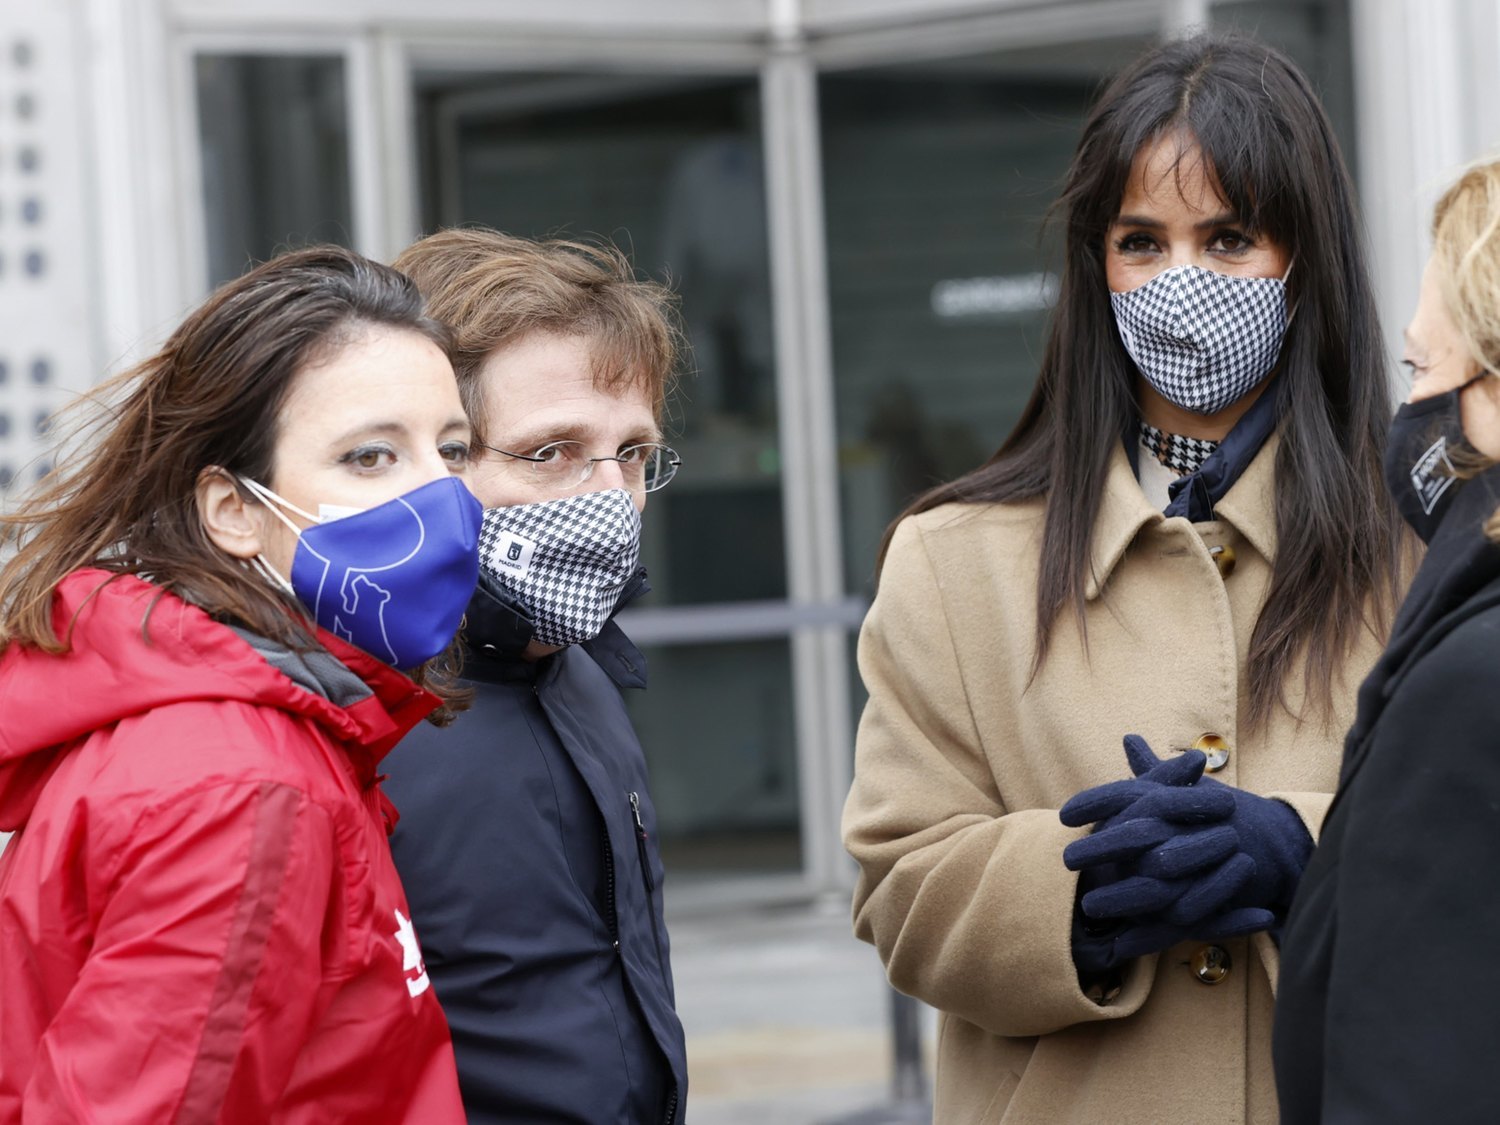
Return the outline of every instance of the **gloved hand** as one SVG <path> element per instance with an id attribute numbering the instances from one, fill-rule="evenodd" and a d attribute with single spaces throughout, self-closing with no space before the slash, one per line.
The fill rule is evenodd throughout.
<path id="1" fill-rule="evenodd" d="M 1265 911 L 1213 913 L 1249 877 L 1249 861 L 1243 858 L 1200 887 L 1185 877 L 1236 858 L 1239 839 L 1231 827 L 1217 823 L 1233 813 L 1233 797 L 1223 790 L 1196 788 L 1207 763 L 1202 751 L 1190 751 L 1161 763 L 1141 739 L 1129 739 L 1124 746 L 1135 777 L 1085 790 L 1064 805 L 1059 818 L 1071 827 L 1101 821 L 1094 834 L 1070 844 L 1063 854 L 1066 867 L 1080 872 L 1079 901 L 1073 920 L 1072 947 L 1081 982 L 1140 956 L 1162 950 L 1195 936 L 1215 941 L 1265 928 L 1271 919 Z M 1137 860 L 1159 853 L 1163 857 L 1142 877 Z"/>
<path id="2" fill-rule="evenodd" d="M 1313 844 L 1297 813 L 1284 803 L 1201 777 L 1201 767 L 1167 775 L 1164 768 L 1176 760 L 1160 761 L 1141 737 L 1130 735 L 1123 742 L 1136 782 L 1149 778 L 1192 777 L 1182 785 L 1201 792 L 1201 800 L 1175 803 L 1149 792 L 1137 798 L 1091 836 L 1068 846 L 1063 862 L 1073 870 L 1108 863 L 1123 864 L 1122 878 L 1083 895 L 1082 908 L 1092 918 L 1136 918 L 1159 913 L 1169 922 L 1192 925 L 1223 909 L 1261 910 L 1265 929 L 1286 911 Z M 1064 816 L 1081 803 L 1087 811 L 1120 803 L 1098 796 L 1106 791 L 1117 793 L 1124 782 L 1084 792 L 1064 806 Z M 1221 824 L 1203 828 L 1205 809 L 1221 808 L 1226 800 L 1230 811 Z M 1147 817 L 1134 816 L 1137 810 L 1149 812 Z"/>
<path id="3" fill-rule="evenodd" d="M 1065 867 L 1084 873 L 1079 885 L 1081 893 L 1136 873 L 1120 867 L 1186 834 L 1194 834 L 1193 826 L 1224 820 L 1233 812 L 1233 799 L 1225 791 L 1196 787 L 1207 762 L 1202 751 L 1192 750 L 1160 763 L 1142 741 L 1133 737 L 1125 739 L 1125 752 L 1135 777 L 1087 789 L 1069 800 L 1059 812 L 1062 823 L 1074 827 L 1100 820 L 1093 834 L 1066 846 L 1063 855 Z M 1197 859 L 1197 867 L 1179 861 L 1174 872 L 1154 872 L 1164 877 L 1180 877 L 1229 858 L 1239 846 L 1232 829 L 1224 828 L 1200 842 L 1216 845 L 1216 851 L 1202 847 L 1168 852 L 1175 860 Z"/>
<path id="4" fill-rule="evenodd" d="M 1086 789 L 1065 803 L 1059 813 L 1062 823 L 1073 828 L 1104 820 L 1101 828 L 1127 824 L 1133 820 L 1154 817 L 1180 824 L 1211 823 L 1225 819 L 1233 810 L 1233 802 L 1224 793 L 1195 786 L 1206 766 L 1206 756 L 1199 750 L 1189 750 L 1164 762 L 1157 759 L 1143 739 L 1132 734 L 1124 739 L 1124 749 L 1134 777 Z M 1139 851 L 1155 845 L 1143 843 Z"/>

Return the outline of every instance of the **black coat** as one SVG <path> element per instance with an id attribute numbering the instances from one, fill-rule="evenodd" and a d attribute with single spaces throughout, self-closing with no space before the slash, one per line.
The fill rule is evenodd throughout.
<path id="1" fill-rule="evenodd" d="M 645 1125 L 682 1121 L 686 1089 L 685 1047 L 674 998 L 662 901 L 662 871 L 644 756 L 626 713 L 620 689 L 645 687 L 645 659 L 612 621 L 596 639 L 532 663 L 517 656 L 530 632 L 525 619 L 482 587 L 469 611 L 465 678 L 475 690 L 474 706 L 445 731 L 425 726 L 406 738 L 386 760 L 387 788 L 401 816 L 391 841 L 429 973 L 450 1023 L 469 1121 Z"/>
<path id="2" fill-rule="evenodd" d="M 1274 1034 L 1274 1060 L 1283 1121 L 1287 1124 L 1500 1122 L 1500 1023 L 1490 1006 L 1500 987 L 1500 964 L 1491 947 L 1500 928 L 1500 550 L 1482 536 L 1481 525 L 1500 503 L 1500 469 L 1492 469 L 1460 488 L 1400 611 L 1390 644 L 1359 692 L 1357 719 L 1347 739 L 1340 784 L 1284 931 Z"/>

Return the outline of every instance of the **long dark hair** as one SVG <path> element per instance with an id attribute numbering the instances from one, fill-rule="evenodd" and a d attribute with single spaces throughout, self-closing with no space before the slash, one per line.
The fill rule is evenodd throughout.
<path id="1" fill-rule="evenodd" d="M 1252 634 L 1249 655 L 1251 722 L 1261 722 L 1284 697 L 1285 678 L 1305 650 L 1306 697 L 1327 711 L 1340 663 L 1362 628 L 1383 629 L 1397 599 L 1405 536 L 1382 482 L 1382 452 L 1393 405 L 1351 182 L 1326 116 L 1307 78 L 1281 52 L 1247 37 L 1203 35 L 1165 43 L 1142 56 L 1108 85 L 1087 120 L 1053 216 L 1065 229 L 1065 264 L 1037 384 L 1014 431 L 985 466 L 920 496 L 898 519 L 949 502 L 1005 502 L 1047 497 L 1036 605 L 1038 626 L 1032 674 L 1044 662 L 1057 621 L 1070 606 L 1081 631 L 1094 528 L 1113 451 L 1137 418 L 1136 373 L 1113 324 L 1104 265 L 1105 234 L 1116 217 L 1137 153 L 1180 130 L 1195 141 L 1228 206 L 1248 229 L 1278 240 L 1294 257 L 1287 291 L 1293 314 L 1277 365 L 1281 441 L 1275 467 L 1277 547 L 1267 599 Z"/>
<path id="2" fill-rule="evenodd" d="M 305 622 L 280 592 L 215 546 L 202 526 L 195 493 L 199 475 L 211 466 L 260 481 L 272 480 L 278 416 L 298 372 L 370 324 L 420 333 L 449 353 L 448 329 L 427 316 L 416 285 L 395 270 L 337 246 L 315 246 L 282 255 L 225 284 L 185 319 L 157 354 L 101 387 L 81 403 L 77 456 L 67 457 L 18 510 L 0 519 L 7 537 L 21 539 L 19 550 L 0 572 L 0 644 L 27 643 L 55 653 L 67 647 L 52 622 L 52 591 L 68 573 L 85 566 L 144 577 L 215 616 L 296 648 L 311 643 Z M 449 702 L 464 698 L 441 663 L 419 669 L 416 677 Z"/>

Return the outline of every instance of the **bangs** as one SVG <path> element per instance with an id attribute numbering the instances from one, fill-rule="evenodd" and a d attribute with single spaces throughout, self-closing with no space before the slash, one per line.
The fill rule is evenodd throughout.
<path id="1" fill-rule="evenodd" d="M 1067 194 L 1074 204 L 1073 221 L 1094 234 L 1104 231 L 1116 219 L 1136 158 L 1158 142 L 1180 136 L 1180 146 L 1172 169 L 1180 191 L 1183 177 L 1201 166 L 1209 184 L 1247 232 L 1268 236 L 1295 251 L 1298 233 L 1307 225 L 1298 218 L 1320 193 L 1311 179 L 1328 164 L 1326 153 L 1305 152 L 1306 138 L 1321 135 L 1311 121 L 1286 122 L 1286 97 L 1276 97 L 1283 118 L 1271 111 L 1272 91 L 1278 94 L 1289 78 L 1278 67 L 1257 68 L 1254 82 L 1247 79 L 1245 58 L 1210 56 L 1188 73 L 1165 70 L 1137 77 L 1088 126 L 1083 146 L 1094 149 L 1091 170 L 1080 164 L 1082 179 Z"/>

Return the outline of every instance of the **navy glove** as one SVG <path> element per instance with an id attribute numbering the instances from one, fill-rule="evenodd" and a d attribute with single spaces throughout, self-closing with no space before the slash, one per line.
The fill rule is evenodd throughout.
<path id="1" fill-rule="evenodd" d="M 1284 918 L 1314 845 L 1299 815 L 1288 804 L 1207 778 L 1198 781 L 1198 786 L 1230 794 L 1235 808 L 1226 823 L 1233 828 L 1239 839 L 1240 852 L 1254 862 L 1254 871 L 1244 887 L 1231 898 L 1236 907 L 1264 908 Z M 1143 875 L 1153 871 L 1169 874 L 1192 862 L 1188 856 L 1194 836 L 1183 836 L 1163 845 L 1138 865 Z M 1157 760 L 1145 742 L 1137 737 L 1137 754 L 1144 765 Z"/>
<path id="2" fill-rule="evenodd" d="M 1134 825 L 1130 820 L 1117 818 L 1090 837 L 1070 845 L 1063 858 L 1068 866 L 1132 860 L 1133 875 L 1083 895 L 1083 910 L 1093 918 L 1134 917 L 1162 912 L 1168 921 L 1190 925 L 1222 909 L 1258 910 L 1266 919 L 1265 929 L 1285 914 L 1312 848 L 1311 838 L 1296 813 L 1286 804 L 1200 776 L 1187 784 L 1204 794 L 1204 804 L 1161 808 L 1160 824 Z M 1138 782 L 1166 766 L 1138 735 L 1125 737 L 1126 754 Z M 1221 825 L 1203 828 L 1202 812 L 1211 797 L 1229 802 L 1231 810 Z M 1232 829 L 1236 846 L 1231 854 L 1226 829 Z"/>
<path id="3" fill-rule="evenodd" d="M 1128 873 L 1117 869 L 1146 854 L 1165 849 L 1165 869 L 1148 873 L 1165 878 L 1178 878 L 1227 860 L 1239 847 L 1233 830 L 1222 826 L 1202 835 L 1194 827 L 1224 820 L 1234 811 L 1233 797 L 1222 788 L 1212 789 L 1197 786 L 1207 762 L 1202 751 L 1192 750 L 1161 763 L 1143 742 L 1133 735 L 1125 740 L 1125 752 L 1136 777 L 1087 789 L 1069 800 L 1059 812 L 1061 822 L 1074 828 L 1100 820 L 1093 834 L 1069 844 L 1063 853 L 1065 867 L 1085 873 L 1080 885 L 1083 892 L 1103 884 L 1117 882 Z M 1184 849 L 1174 841 L 1186 835 L 1198 840 L 1197 846 Z"/>
<path id="4" fill-rule="evenodd" d="M 1248 879 L 1250 862 L 1241 857 L 1202 886 L 1185 877 L 1237 858 L 1239 837 L 1226 825 L 1212 825 L 1233 814 L 1233 797 L 1223 789 L 1196 789 L 1207 763 L 1202 751 L 1190 751 L 1163 762 L 1156 759 L 1142 739 L 1130 738 L 1124 745 L 1135 778 L 1086 789 L 1064 805 L 1059 818 L 1070 827 L 1102 820 L 1094 834 L 1069 845 L 1063 853 L 1066 867 L 1081 872 L 1072 936 L 1073 958 L 1083 981 L 1147 953 L 1158 952 L 1195 936 L 1214 941 L 1266 928 L 1271 918 L 1264 911 L 1234 912 L 1208 919 Z M 1146 878 L 1139 874 L 1137 860 L 1161 853 Z M 1177 841 L 1192 841 L 1184 848 Z"/>
<path id="5" fill-rule="evenodd" d="M 1105 820 L 1102 829 L 1151 816 L 1179 824 L 1210 823 L 1225 820 L 1233 810 L 1233 801 L 1225 793 L 1194 786 L 1204 772 L 1206 757 L 1201 751 L 1191 750 L 1162 762 L 1151 751 L 1143 739 L 1133 735 L 1124 740 L 1125 753 L 1135 777 L 1086 789 L 1067 801 L 1058 814 L 1063 824 L 1074 827 Z"/>
<path id="6" fill-rule="evenodd" d="M 1138 957 L 1164 950 L 1187 938 L 1181 927 L 1159 922 L 1145 922 L 1134 925 L 1093 923 L 1075 911 L 1072 939 L 1072 953 L 1075 966 L 1079 973 L 1081 985 L 1085 985 L 1086 978 L 1095 977 Z"/>

